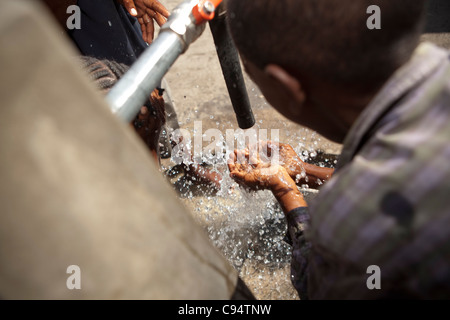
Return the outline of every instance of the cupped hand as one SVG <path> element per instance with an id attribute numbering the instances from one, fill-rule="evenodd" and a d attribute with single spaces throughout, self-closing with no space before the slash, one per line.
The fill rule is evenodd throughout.
<path id="1" fill-rule="evenodd" d="M 270 189 L 286 214 L 299 207 L 306 207 L 307 205 L 301 193 L 298 189 L 294 181 L 290 176 L 285 168 L 268 157 L 268 149 L 265 156 L 261 151 L 255 152 L 255 147 L 248 149 L 236 150 L 231 154 L 228 161 L 228 165 L 230 172 L 230 176 L 241 185 L 251 190 Z M 288 147 L 285 150 L 290 152 Z"/>
<path id="2" fill-rule="evenodd" d="M 296 181 L 306 176 L 305 164 L 300 158 L 294 150 L 289 144 L 282 143 L 269 141 L 260 141 L 258 145 L 260 152 L 268 154 L 266 155 L 274 160 L 275 156 L 275 153 L 278 153 L 278 164 L 285 168 L 290 177 Z"/>
<path id="3" fill-rule="evenodd" d="M 277 164 L 272 164 L 269 162 L 261 159 L 259 152 L 252 152 L 248 149 L 236 150 L 231 154 L 227 164 L 230 172 L 230 176 L 239 184 L 251 190 L 271 189 L 279 184 L 284 180 L 290 178 L 285 168 Z"/>
<path id="4" fill-rule="evenodd" d="M 166 22 L 169 15 L 168 10 L 157 0 L 118 0 L 120 4 L 124 6 L 131 15 L 137 18 L 139 23 L 140 23 L 143 36 L 143 40 L 150 44 L 153 40 L 154 36 L 154 21 L 156 21 L 160 27 Z"/>

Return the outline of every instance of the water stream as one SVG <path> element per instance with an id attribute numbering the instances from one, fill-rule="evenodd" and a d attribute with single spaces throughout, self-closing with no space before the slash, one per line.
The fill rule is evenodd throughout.
<path id="1" fill-rule="evenodd" d="M 222 174 L 223 178 L 219 191 L 191 176 L 188 169 L 184 166 L 175 164 L 173 160 L 167 159 L 162 162 L 162 168 L 169 180 L 174 186 L 185 205 L 189 208 L 197 222 L 204 228 L 212 242 L 239 272 L 240 276 L 258 299 L 298 299 L 298 296 L 290 281 L 290 270 L 291 248 L 283 239 L 286 234 L 286 224 L 283 212 L 270 191 L 249 192 L 243 189 L 229 177 L 228 169 L 224 161 L 217 161 L 211 164 L 211 159 L 205 159 L 209 169 Z M 292 137 L 298 141 L 294 148 L 303 160 L 323 166 L 331 167 L 335 164 L 336 156 L 323 154 L 314 149 L 317 145 L 312 143 L 309 149 L 305 148 L 302 137 Z M 319 191 L 310 189 L 302 189 L 307 199 L 311 199 Z"/>

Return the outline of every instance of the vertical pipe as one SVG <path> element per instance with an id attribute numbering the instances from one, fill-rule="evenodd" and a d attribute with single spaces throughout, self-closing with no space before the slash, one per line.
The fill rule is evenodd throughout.
<path id="1" fill-rule="evenodd" d="M 234 109 L 239 127 L 243 129 L 247 129 L 251 127 L 256 123 L 251 108 L 240 64 L 239 56 L 227 27 L 225 17 L 224 4 L 222 3 L 216 10 L 216 17 L 212 20 L 209 23 L 216 47 L 217 52 L 232 104 Z"/>

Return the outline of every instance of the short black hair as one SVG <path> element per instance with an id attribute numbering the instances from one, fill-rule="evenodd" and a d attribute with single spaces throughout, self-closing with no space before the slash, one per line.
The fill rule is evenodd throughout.
<path id="1" fill-rule="evenodd" d="M 366 87 L 383 84 L 392 74 L 397 69 L 409 59 L 414 49 L 418 45 L 423 23 L 426 0 L 226 0 L 229 29 L 240 53 L 258 67 L 262 69 L 269 63 L 277 64 L 296 75 L 309 75 L 335 85 L 352 85 Z M 371 16 L 366 12 L 370 5 L 378 5 L 381 10 L 381 29 L 368 30 L 367 19 Z"/>
<path id="2" fill-rule="evenodd" d="M 113 60 L 104 59 L 102 60 L 89 56 L 82 56 L 78 58 L 81 62 L 83 70 L 87 72 L 89 77 L 93 80 L 98 88 L 103 91 L 109 91 L 126 72 L 128 71 L 129 67 L 123 63 L 119 63 Z"/>

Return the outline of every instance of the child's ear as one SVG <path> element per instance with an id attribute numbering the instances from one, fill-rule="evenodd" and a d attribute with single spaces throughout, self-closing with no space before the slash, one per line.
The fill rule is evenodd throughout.
<path id="1" fill-rule="evenodd" d="M 297 79 L 284 69 L 276 64 L 270 64 L 265 67 L 264 72 L 270 77 L 274 80 L 280 83 L 288 92 L 295 101 L 300 104 L 304 103 L 306 99 L 305 93 L 301 84 Z"/>

